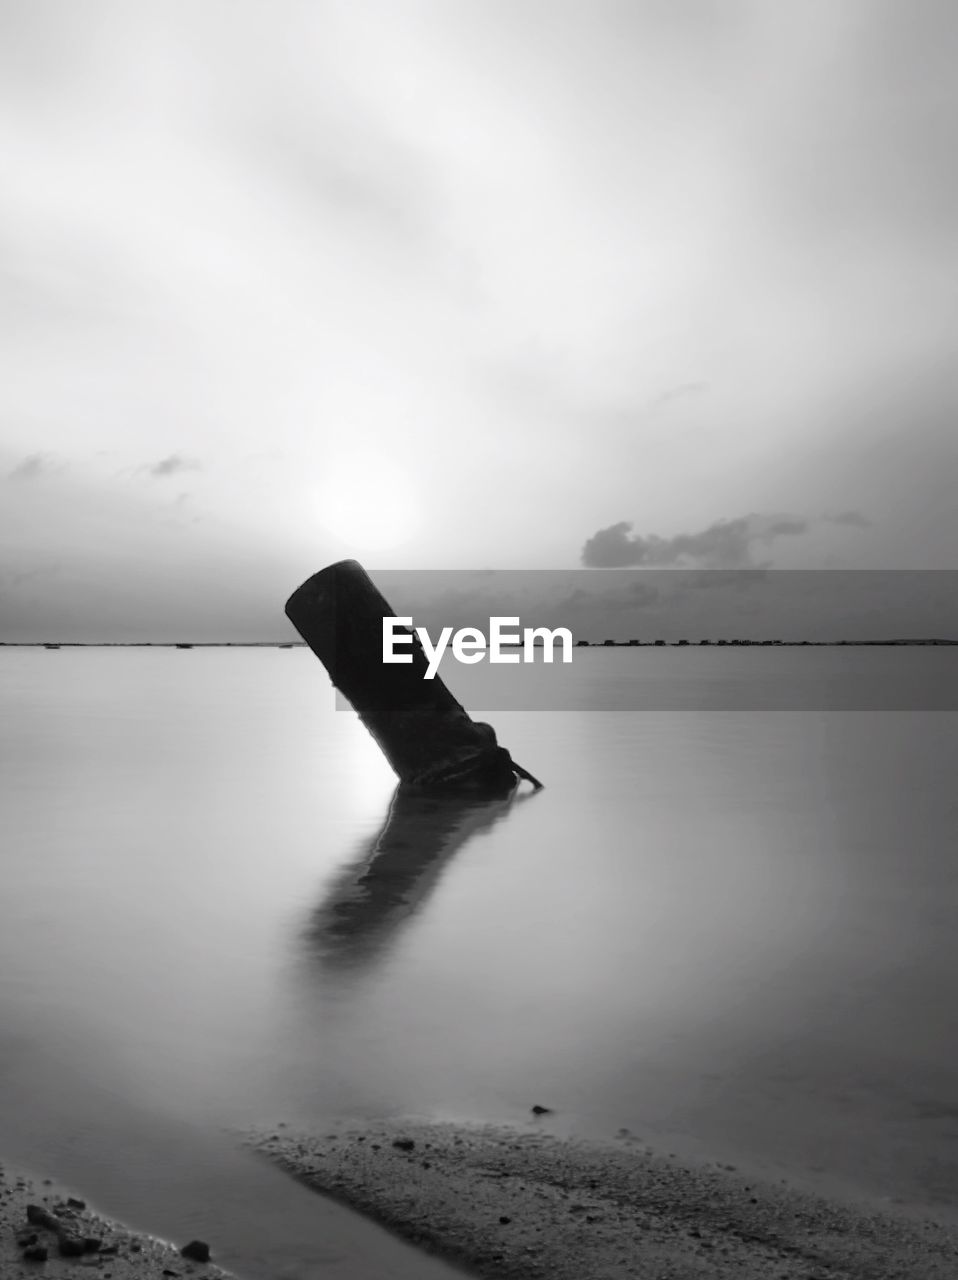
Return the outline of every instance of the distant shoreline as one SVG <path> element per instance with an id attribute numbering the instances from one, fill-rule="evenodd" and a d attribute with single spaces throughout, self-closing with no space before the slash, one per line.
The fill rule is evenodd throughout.
<path id="1" fill-rule="evenodd" d="M 574 648 L 703 648 L 869 647 L 926 647 L 958 645 L 958 639 L 940 638 L 888 638 L 884 639 L 800 640 L 702 639 L 698 640 L 630 640 L 576 641 Z M 291 649 L 308 647 L 303 641 L 265 641 L 107 641 L 87 642 L 65 641 L 0 641 L 0 647 L 53 649 L 68 648 L 168 648 L 172 649 L 253 648 Z"/>

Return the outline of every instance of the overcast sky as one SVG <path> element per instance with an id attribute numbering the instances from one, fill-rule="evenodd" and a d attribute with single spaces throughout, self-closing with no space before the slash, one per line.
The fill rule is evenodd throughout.
<path id="1" fill-rule="evenodd" d="M 303 577 L 350 554 L 375 567 L 953 568 L 956 537 L 958 197 L 958 6 L 951 0 L 310 0 L 85 0 L 0 0 L 0 335 L 0 638 L 264 638 L 283 631 L 282 602 Z"/>

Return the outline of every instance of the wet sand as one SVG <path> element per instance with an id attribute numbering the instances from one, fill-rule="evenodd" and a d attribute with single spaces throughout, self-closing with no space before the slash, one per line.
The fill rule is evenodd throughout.
<path id="1" fill-rule="evenodd" d="M 310 1188 L 350 1205 L 407 1239 L 490 1280 L 603 1280 L 743 1277 L 750 1280 L 949 1280 L 958 1275 L 958 1228 L 915 1214 L 844 1203 L 779 1184 L 763 1183 L 726 1166 L 691 1165 L 653 1151 L 625 1132 L 616 1142 L 600 1143 L 556 1138 L 539 1131 L 418 1121 L 343 1122 L 318 1134 L 281 1127 L 245 1134 L 247 1143 Z"/>
<path id="2" fill-rule="evenodd" d="M 184 1258 L 178 1250 L 193 1237 L 170 1242 L 150 1233 L 135 1230 L 85 1204 L 83 1192 L 28 1173 L 8 1162 L 0 1162 L 0 1280 L 17 1280 L 42 1275 L 61 1280 L 79 1280 L 92 1274 L 108 1280 L 189 1280 L 385 1280 L 457 1280 L 462 1271 L 437 1257 L 429 1256 L 379 1225 L 331 1200 L 316 1197 L 244 1151 L 247 1162 L 265 1176 L 250 1184 L 247 1210 L 249 1233 L 237 1237 L 229 1203 L 237 1188 L 227 1179 L 218 1184 L 213 1176 L 195 1191 L 209 1232 L 203 1232 L 212 1258 L 208 1264 Z M 61 1236 L 75 1242 L 65 1257 L 60 1248 Z M 45 1249 L 46 1257 L 26 1252 Z"/>
<path id="3" fill-rule="evenodd" d="M 5 1280 L 25 1280 L 40 1275 L 65 1280 L 76 1280 L 94 1275 L 113 1280 L 168 1280 L 174 1276 L 184 1278 L 192 1276 L 206 1280 L 229 1280 L 229 1275 L 212 1261 L 203 1263 L 183 1257 L 176 1246 L 145 1234 L 132 1232 L 114 1221 L 90 1210 L 81 1197 L 47 1179 L 38 1180 L 0 1163 L 0 1276 Z"/>

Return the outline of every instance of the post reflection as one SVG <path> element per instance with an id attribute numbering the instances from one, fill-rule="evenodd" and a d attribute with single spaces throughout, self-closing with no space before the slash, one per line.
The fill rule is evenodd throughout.
<path id="1" fill-rule="evenodd" d="M 423 907 L 453 855 L 473 836 L 489 830 L 515 806 L 536 793 L 515 788 L 494 796 L 471 794 L 432 794 L 398 786 L 393 794 L 383 825 L 376 836 L 364 842 L 355 858 L 339 873 L 309 920 L 304 939 L 312 959 L 328 970 L 359 970 L 381 959 L 394 945 L 400 929 Z"/>

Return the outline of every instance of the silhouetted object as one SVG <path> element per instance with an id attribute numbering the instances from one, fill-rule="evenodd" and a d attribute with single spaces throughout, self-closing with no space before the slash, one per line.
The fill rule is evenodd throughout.
<path id="1" fill-rule="evenodd" d="M 210 1247 L 206 1242 L 198 1240 L 192 1240 L 180 1249 L 180 1253 L 184 1258 L 201 1263 L 208 1263 L 211 1258 Z"/>
<path id="2" fill-rule="evenodd" d="M 492 827 L 517 803 L 533 794 L 515 795 L 515 782 L 511 793 L 495 799 L 467 793 L 428 791 L 400 786 L 394 791 L 383 827 L 373 839 L 365 842 L 356 858 L 340 874 L 313 915 L 307 937 L 309 947 L 326 966 L 353 967 L 372 960 L 390 942 L 399 926 L 419 907 L 436 884 L 441 872 L 453 854 L 472 836 Z"/>
<path id="3" fill-rule="evenodd" d="M 542 784 L 512 760 L 507 750 L 499 746 L 492 725 L 473 721 L 439 677 L 424 679 L 428 664 L 417 636 L 401 650 L 412 655 L 411 664 L 384 664 L 382 618 L 397 616 L 358 562 L 345 559 L 315 574 L 296 590 L 285 605 L 287 616 L 325 667 L 333 683 L 354 708 L 403 784 L 420 787 L 465 788 L 494 794 L 509 791 L 518 775 L 540 789 Z"/>

